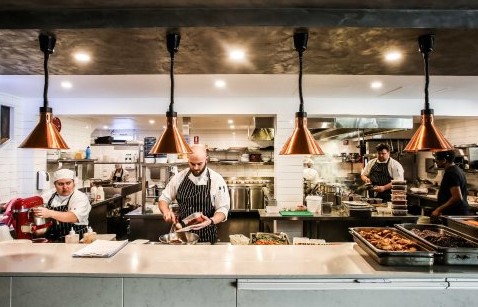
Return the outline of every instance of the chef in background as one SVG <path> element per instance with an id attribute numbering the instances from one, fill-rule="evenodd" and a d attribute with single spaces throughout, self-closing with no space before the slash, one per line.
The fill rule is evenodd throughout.
<path id="1" fill-rule="evenodd" d="M 127 182 L 129 178 L 129 174 L 128 171 L 123 168 L 121 164 L 115 164 L 115 169 L 112 173 L 111 178 L 113 182 Z"/>
<path id="2" fill-rule="evenodd" d="M 438 168 L 443 168 L 444 170 L 443 178 L 441 182 L 437 197 L 438 206 L 432 213 L 432 217 L 437 217 L 441 215 L 468 215 L 469 206 L 467 200 L 467 183 L 465 173 L 458 166 L 454 164 L 455 155 L 453 150 L 448 151 L 435 152 L 435 158 Z"/>
<path id="3" fill-rule="evenodd" d="M 173 200 L 177 200 L 179 211 L 179 219 L 183 219 L 192 214 L 201 211 L 204 221 L 198 224 L 191 226 L 192 232 L 198 234 L 199 238 L 199 242 L 208 242 L 215 243 L 217 240 L 217 224 L 226 221 L 230 206 L 230 199 L 227 186 L 222 176 L 207 166 L 207 152 L 205 146 L 200 144 L 191 145 L 192 152 L 188 157 L 189 168 L 181 171 L 173 177 L 163 191 L 159 199 L 159 208 L 166 222 L 176 222 L 176 217 L 169 207 Z"/>
<path id="4" fill-rule="evenodd" d="M 305 158 L 303 164 L 304 164 L 303 177 L 304 179 L 312 184 L 316 184 L 319 180 L 320 178 L 318 172 L 313 168 L 314 164 L 313 160 L 309 158 Z"/>
<path id="5" fill-rule="evenodd" d="M 34 215 L 43 218 L 52 218 L 55 222 L 47 231 L 45 236 L 49 241 L 58 242 L 64 242 L 64 238 L 70 231 L 73 228 L 77 234 L 79 234 L 81 239 L 83 234 L 87 232 L 88 219 L 91 208 L 88 196 L 84 193 L 76 189 L 74 180 L 75 174 L 72 170 L 64 169 L 60 169 L 53 174 L 54 184 L 55 188 L 42 194 L 44 207 L 33 207 Z"/>
<path id="6" fill-rule="evenodd" d="M 391 201 L 391 194 L 392 180 L 404 180 L 404 170 L 401 164 L 396 160 L 390 157 L 390 148 L 388 144 L 381 143 L 376 146 L 377 157 L 369 161 L 361 172 L 361 179 L 367 184 L 371 183 L 373 186 L 374 198 L 381 198 L 384 202 Z"/>

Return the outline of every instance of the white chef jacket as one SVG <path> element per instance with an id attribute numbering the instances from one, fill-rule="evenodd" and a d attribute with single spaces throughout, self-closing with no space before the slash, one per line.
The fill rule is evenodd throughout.
<path id="1" fill-rule="evenodd" d="M 312 182 L 312 183 L 316 183 L 318 182 L 320 178 L 318 174 L 317 170 L 310 168 L 305 168 L 303 171 L 303 177 L 304 179 Z"/>
<path id="2" fill-rule="evenodd" d="M 207 185 L 208 178 L 207 176 L 208 170 L 210 175 L 211 183 L 210 195 L 212 204 L 215 208 L 215 212 L 220 212 L 225 215 L 226 219 L 230 208 L 230 198 L 228 188 L 222 176 L 211 169 L 207 167 L 199 177 L 195 177 L 191 172 L 188 177 L 195 185 Z M 159 201 L 165 201 L 169 206 L 172 201 L 176 199 L 178 188 L 183 181 L 190 170 L 188 167 L 174 176 L 167 185 L 160 196 Z"/>
<path id="3" fill-rule="evenodd" d="M 74 225 L 88 225 L 88 220 L 89 214 L 91 210 L 91 205 L 88 196 L 84 193 L 76 189 L 75 189 L 73 194 L 69 202 L 68 210 L 74 213 L 79 221 Z M 51 205 L 52 207 L 56 207 L 66 205 L 68 201 L 69 196 L 64 196 L 56 195 L 53 199 Z M 40 195 L 42 196 L 45 206 L 46 206 L 51 197 L 56 191 L 56 189 L 52 189 Z"/>

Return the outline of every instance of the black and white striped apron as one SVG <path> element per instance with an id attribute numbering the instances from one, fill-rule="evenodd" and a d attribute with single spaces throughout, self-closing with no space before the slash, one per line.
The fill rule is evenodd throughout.
<path id="1" fill-rule="evenodd" d="M 210 218 L 215 214 L 215 208 L 212 204 L 210 190 L 211 192 L 211 181 L 209 171 L 207 169 L 207 185 L 197 185 L 190 180 L 189 177 L 191 171 L 188 172 L 185 178 L 179 186 L 177 193 L 177 199 L 179 211 L 179 218 L 183 219 L 196 212 L 201 212 L 206 216 Z M 199 242 L 209 242 L 213 244 L 217 241 L 217 225 L 209 225 L 204 228 L 191 232 L 198 234 L 199 238 Z"/>
<path id="2" fill-rule="evenodd" d="M 393 178 L 390 174 L 388 170 L 388 165 L 390 161 L 390 157 L 386 163 L 381 163 L 375 162 L 370 171 L 370 178 L 372 184 L 378 186 L 382 186 L 390 183 Z M 376 192 L 374 197 L 383 199 L 384 203 L 391 200 L 391 191 L 390 189 L 383 192 Z"/>
<path id="3" fill-rule="evenodd" d="M 47 231 L 45 236 L 48 240 L 52 242 L 65 242 L 65 236 L 68 235 L 72 227 L 76 233 L 80 235 L 80 240 L 83 236 L 83 234 L 87 232 L 87 225 L 76 225 L 73 223 L 68 223 L 60 222 L 55 220 L 53 224 Z M 70 195 L 66 204 L 56 207 L 52 207 L 52 202 L 55 197 L 59 195 L 55 192 L 48 201 L 47 208 L 51 210 L 62 212 L 68 212 L 69 203 L 72 196 L 74 192 Z"/>
<path id="4" fill-rule="evenodd" d="M 119 173 L 116 169 L 114 172 L 113 177 L 113 182 L 122 182 L 123 173 L 123 169 L 122 167 Z"/>

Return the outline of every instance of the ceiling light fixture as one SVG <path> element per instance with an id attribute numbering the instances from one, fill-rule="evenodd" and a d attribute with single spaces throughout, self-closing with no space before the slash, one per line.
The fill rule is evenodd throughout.
<path id="1" fill-rule="evenodd" d="M 385 55 L 385 60 L 391 62 L 400 60 L 402 56 L 400 52 L 396 52 L 396 51 L 394 52 L 390 52 Z"/>
<path id="2" fill-rule="evenodd" d="M 68 81 L 65 81 L 61 82 L 62 89 L 63 88 L 68 89 L 72 88 L 72 83 Z"/>
<path id="3" fill-rule="evenodd" d="M 299 93 L 300 101 L 299 112 L 296 113 L 295 126 L 293 133 L 286 142 L 280 152 L 280 155 L 307 154 L 312 155 L 323 155 L 323 152 L 307 127 L 307 114 L 304 110 L 304 104 L 302 92 L 302 80 L 303 68 L 302 70 L 303 63 L 302 59 L 303 53 L 307 48 L 308 34 L 307 30 L 299 30 L 294 33 L 294 49 L 298 52 L 299 58 Z"/>
<path id="4" fill-rule="evenodd" d="M 155 120 L 151 119 L 149 121 L 150 124 L 154 124 L 155 122 Z"/>
<path id="5" fill-rule="evenodd" d="M 167 122 L 166 130 L 162 134 L 152 148 L 150 154 L 179 153 L 191 153 L 192 151 L 184 137 L 177 128 L 177 113 L 175 112 L 173 107 L 174 103 L 174 55 L 178 50 L 181 37 L 179 33 L 168 33 L 166 38 L 167 40 L 167 48 L 170 54 L 170 75 L 171 85 L 169 110 L 166 112 Z"/>
<path id="6" fill-rule="evenodd" d="M 377 89 L 382 88 L 383 85 L 382 82 L 378 81 L 375 81 L 371 83 L 370 87 L 373 89 Z"/>
<path id="7" fill-rule="evenodd" d="M 50 33 L 40 33 L 39 38 L 40 49 L 44 54 L 44 76 L 43 107 L 40 107 L 40 117 L 39 122 L 32 132 L 28 136 L 20 145 L 19 148 L 48 149 L 69 149 L 69 147 L 61 136 L 59 131 L 61 127 L 59 119 L 53 117 L 52 110 L 48 105 L 48 100 L 47 96 L 48 92 L 48 83 L 49 79 L 48 68 L 48 63 L 49 57 L 54 51 L 56 40 L 55 34 Z"/>
<path id="8" fill-rule="evenodd" d="M 224 80 L 216 80 L 215 83 L 215 87 L 218 88 L 225 88 L 226 84 Z"/>
<path id="9" fill-rule="evenodd" d="M 227 123 L 228 121 L 228 124 L 232 124 L 235 122 L 231 119 L 228 119 Z"/>
<path id="10" fill-rule="evenodd" d="M 90 55 L 87 54 L 82 52 L 78 52 L 74 54 L 74 56 L 75 60 L 79 62 L 86 63 L 90 61 L 91 59 Z"/>
<path id="11" fill-rule="evenodd" d="M 240 61 L 245 59 L 245 52 L 242 50 L 234 50 L 229 53 L 229 55 L 230 59 L 236 61 Z"/>
<path id="12" fill-rule="evenodd" d="M 429 98 L 429 63 L 428 65 L 429 54 L 433 51 L 434 35 L 429 34 L 418 37 L 419 51 L 423 54 L 425 75 L 425 102 L 424 109 L 421 110 L 421 124 L 404 150 L 406 152 L 429 151 L 440 151 L 453 149 L 453 147 L 435 126 L 433 122 L 434 121 L 433 117 L 434 111 L 430 109 Z"/>

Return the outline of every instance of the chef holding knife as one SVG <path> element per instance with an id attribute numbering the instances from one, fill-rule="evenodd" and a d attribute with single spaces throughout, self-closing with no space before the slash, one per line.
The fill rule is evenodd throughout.
<path id="1" fill-rule="evenodd" d="M 207 152 L 204 145 L 196 144 L 191 146 L 192 152 L 188 158 L 189 168 L 182 171 L 173 177 L 163 191 L 159 199 L 159 208 L 166 222 L 176 222 L 176 217 L 169 207 L 173 200 L 177 200 L 179 209 L 178 218 L 183 219 L 196 212 L 201 212 L 203 216 L 204 221 L 191 227 L 192 232 L 198 234 L 199 238 L 199 242 L 208 242 L 215 243 L 217 240 L 217 224 L 226 220 L 230 206 L 230 199 L 227 186 L 222 176 L 211 169 L 207 167 Z"/>

